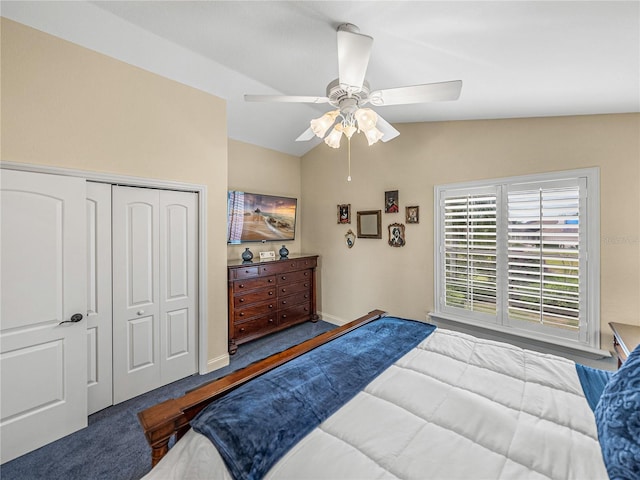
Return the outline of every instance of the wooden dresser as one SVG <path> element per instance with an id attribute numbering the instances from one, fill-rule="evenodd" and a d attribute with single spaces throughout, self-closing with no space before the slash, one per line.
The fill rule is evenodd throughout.
<path id="1" fill-rule="evenodd" d="M 229 261 L 228 266 L 228 331 L 229 353 L 235 354 L 239 345 L 246 342 L 308 320 L 317 321 L 315 273 L 318 255 L 293 255 L 286 259 L 260 262 Z"/>

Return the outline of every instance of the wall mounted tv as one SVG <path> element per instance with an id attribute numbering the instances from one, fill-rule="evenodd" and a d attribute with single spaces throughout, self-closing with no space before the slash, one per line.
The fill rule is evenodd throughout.
<path id="1" fill-rule="evenodd" d="M 227 240 L 229 244 L 238 244 L 248 242 L 283 241 L 295 240 L 295 234 L 297 203 L 297 199 L 293 198 L 236 191 L 228 191 L 227 218 Z"/>

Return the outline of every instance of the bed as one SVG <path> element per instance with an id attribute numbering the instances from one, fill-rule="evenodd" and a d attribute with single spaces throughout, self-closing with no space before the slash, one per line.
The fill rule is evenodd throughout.
<path id="1" fill-rule="evenodd" d="M 377 478 L 540 478 L 573 479 L 640 478 L 640 351 L 634 352 L 616 374 L 580 366 L 564 358 L 524 350 L 508 344 L 485 340 L 414 321 L 397 318 L 376 310 L 367 315 L 204 386 L 139 413 L 139 418 L 152 451 L 152 468 L 145 480 L 201 478 L 227 479 L 270 478 L 372 479 Z M 179 440 L 169 449 L 173 437 Z"/>

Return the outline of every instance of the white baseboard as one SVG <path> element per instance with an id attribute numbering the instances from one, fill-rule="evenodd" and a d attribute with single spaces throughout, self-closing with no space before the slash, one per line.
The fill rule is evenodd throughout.
<path id="1" fill-rule="evenodd" d="M 339 326 L 341 326 L 349 322 L 351 320 L 345 320 L 322 312 L 318 312 L 320 319 L 329 323 Z"/>
<path id="2" fill-rule="evenodd" d="M 230 361 L 229 355 L 230 354 L 226 353 L 224 354 L 212 359 L 209 359 L 207 363 L 207 371 L 204 373 L 210 373 L 214 371 L 229 365 Z"/>

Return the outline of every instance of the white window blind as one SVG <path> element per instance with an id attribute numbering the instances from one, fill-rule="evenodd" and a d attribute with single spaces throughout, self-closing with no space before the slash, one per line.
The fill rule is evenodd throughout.
<path id="1" fill-rule="evenodd" d="M 436 222 L 435 229 L 437 246 L 435 276 L 436 312 L 476 324 L 490 323 L 500 330 L 525 332 L 530 336 L 544 340 L 552 337 L 599 349 L 599 267 L 597 169 L 586 169 L 575 171 L 468 183 L 436 187 Z"/>
<path id="2" fill-rule="evenodd" d="M 579 330 L 580 302 L 579 274 L 581 261 L 580 254 L 580 189 L 576 179 L 573 185 L 552 185 L 510 187 L 508 197 L 508 318 L 573 331 Z"/>
<path id="3" fill-rule="evenodd" d="M 454 196 L 444 199 L 444 264 L 445 302 L 447 306 L 468 310 L 496 314 L 496 282 L 496 194 L 487 193 Z"/>

